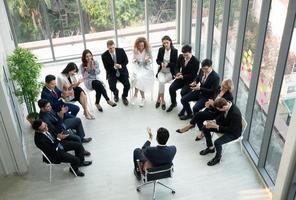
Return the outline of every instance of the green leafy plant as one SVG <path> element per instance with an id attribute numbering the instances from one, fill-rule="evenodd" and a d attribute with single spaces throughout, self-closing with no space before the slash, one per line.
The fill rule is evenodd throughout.
<path id="1" fill-rule="evenodd" d="M 8 57 L 8 65 L 12 80 L 16 83 L 16 89 L 15 93 L 18 99 L 21 103 L 25 102 L 29 115 L 34 117 L 32 118 L 36 118 L 36 108 L 35 103 L 40 93 L 40 89 L 42 84 L 38 79 L 41 71 L 42 65 L 37 63 L 37 59 L 35 55 L 31 53 L 28 49 L 18 47 L 14 50 L 13 54 Z"/>

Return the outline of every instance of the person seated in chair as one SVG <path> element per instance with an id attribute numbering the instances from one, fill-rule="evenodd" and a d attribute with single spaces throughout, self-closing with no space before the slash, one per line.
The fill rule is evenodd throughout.
<path id="1" fill-rule="evenodd" d="M 65 106 L 62 107 L 60 112 L 56 112 L 53 110 L 49 101 L 45 99 L 41 99 L 39 100 L 38 101 L 38 105 L 40 109 L 39 116 L 39 118 L 45 122 L 48 126 L 51 133 L 56 134 L 62 132 L 67 133 L 71 132 L 68 139 L 82 143 L 80 142 L 86 143 L 90 142 L 93 138 L 85 138 L 85 134 L 83 126 L 80 118 L 77 117 L 65 119 L 64 115 L 68 110 L 69 109 Z M 73 128 L 76 132 L 76 134 L 71 133 Z"/>
<path id="2" fill-rule="evenodd" d="M 53 109 L 57 112 L 59 112 L 60 111 L 62 106 L 65 105 L 68 107 L 68 110 L 65 116 L 67 118 L 75 117 L 79 111 L 80 110 L 79 106 L 72 104 L 63 102 L 62 98 L 67 98 L 65 93 L 62 93 L 56 86 L 56 77 L 53 75 L 47 75 L 45 78 L 45 85 L 42 90 L 41 94 L 41 98 L 49 101 Z"/>
<path id="3" fill-rule="evenodd" d="M 165 128 L 162 127 L 157 130 L 157 134 L 156 139 L 158 143 L 158 145 L 154 147 L 150 146 L 153 136 L 153 135 L 150 128 L 147 128 L 148 138 L 148 139 L 145 143 L 141 149 L 140 148 L 136 148 L 133 153 L 134 169 L 134 173 L 138 180 L 139 180 L 141 176 L 140 174 L 140 170 L 138 167 L 137 160 L 139 160 L 142 165 L 144 170 L 153 167 L 157 167 L 162 165 L 171 164 L 173 160 L 176 153 L 176 148 L 174 145 L 170 146 L 167 146 L 166 144 L 169 138 L 169 131 Z"/>
<path id="4" fill-rule="evenodd" d="M 72 168 L 73 168 L 74 172 L 70 169 L 69 169 L 71 173 L 76 173 L 76 175 L 81 177 L 85 174 L 78 169 L 81 166 L 88 166 L 92 164 L 92 161 L 85 161 L 83 153 L 84 153 L 84 149 L 82 145 L 78 142 L 63 140 L 68 136 L 63 134 L 58 134 L 56 136 L 48 131 L 48 128 L 46 123 L 39 119 L 37 119 L 32 123 L 32 127 L 35 131 L 34 141 L 36 146 L 47 156 L 52 163 L 58 164 L 62 162 L 70 163 Z M 75 151 L 75 156 L 66 151 Z"/>
<path id="5" fill-rule="evenodd" d="M 222 113 L 214 120 L 210 120 L 206 121 L 205 125 L 202 130 L 206 139 L 207 148 L 201 151 L 200 150 L 200 155 L 206 155 L 209 153 L 214 153 L 216 148 L 216 155 L 212 160 L 207 163 L 208 166 L 213 166 L 220 162 L 222 154 L 222 145 L 232 141 L 240 137 L 242 133 L 242 118 L 241 113 L 238 107 L 230 102 L 225 100 L 224 98 L 219 98 L 214 101 L 214 107 Z M 223 135 L 214 141 L 214 146 L 212 140 L 211 132 L 215 132 L 223 134 Z"/>

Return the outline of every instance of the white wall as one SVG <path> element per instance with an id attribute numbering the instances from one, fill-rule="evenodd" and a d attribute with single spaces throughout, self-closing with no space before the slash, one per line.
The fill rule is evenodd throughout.
<path id="1" fill-rule="evenodd" d="M 15 100 L 15 97 L 11 95 L 9 88 L 12 88 L 10 82 L 6 78 L 4 74 L 4 68 L 7 72 L 7 65 L 6 61 L 8 56 L 14 49 L 14 44 L 11 33 L 3 0 L 0 0 L 0 17 L 1 21 L 0 26 L 0 95 L 0 160 L 0 175 L 6 175 L 14 173 L 25 173 L 28 169 L 28 165 L 24 148 L 23 142 L 22 124 L 19 125 L 16 116 L 19 112 L 18 108 L 18 104 Z M 18 120 L 22 123 L 24 121 L 21 119 Z M 12 105 L 14 101 L 16 104 Z"/>

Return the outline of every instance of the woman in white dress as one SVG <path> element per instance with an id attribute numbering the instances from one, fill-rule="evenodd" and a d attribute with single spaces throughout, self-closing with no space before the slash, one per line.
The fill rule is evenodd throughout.
<path id="1" fill-rule="evenodd" d="M 135 88 L 135 92 L 130 104 L 134 105 L 136 100 L 137 100 L 138 91 L 140 91 L 141 96 L 141 100 L 139 104 L 140 107 L 143 107 L 145 102 L 145 92 L 149 91 L 152 89 L 154 82 L 154 76 L 152 64 L 152 56 L 151 52 L 150 47 L 145 37 L 139 37 L 135 42 L 134 46 L 133 63 L 134 64 L 132 76 L 132 83 Z"/>
<path id="2" fill-rule="evenodd" d="M 80 83 L 84 82 L 83 81 L 82 79 L 77 80 L 76 75 L 78 71 L 78 67 L 77 66 L 74 62 L 69 62 L 66 67 L 61 73 L 61 74 L 58 78 L 58 84 L 57 84 L 60 90 L 67 96 L 65 100 L 68 101 L 79 101 L 79 102 L 82 106 L 84 110 L 84 114 L 87 120 L 88 119 L 95 119 L 95 118 L 90 112 L 88 108 L 87 97 L 85 93 L 81 87 L 79 87 Z"/>

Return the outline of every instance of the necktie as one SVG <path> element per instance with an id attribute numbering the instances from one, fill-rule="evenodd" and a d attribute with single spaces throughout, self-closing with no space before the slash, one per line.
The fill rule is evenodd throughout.
<path id="1" fill-rule="evenodd" d="M 204 84 L 207 78 L 207 75 L 205 74 L 202 79 L 202 84 Z"/>
<path id="2" fill-rule="evenodd" d="M 46 132 L 45 135 L 46 135 L 48 139 L 50 139 L 52 143 L 54 143 L 54 139 L 55 140 L 49 132 Z M 62 144 L 60 143 L 58 143 L 58 145 L 56 149 L 57 152 L 59 149 L 61 150 L 64 150 L 64 148 Z"/>
<path id="3" fill-rule="evenodd" d="M 57 93 L 53 90 L 52 89 L 51 93 L 55 98 L 59 98 L 58 97 Z"/>
<path id="4" fill-rule="evenodd" d="M 115 53 L 112 53 L 112 58 L 114 62 L 115 65 L 117 62 L 117 61 Z M 116 77 L 119 77 L 120 75 L 120 73 L 118 69 L 116 69 Z"/>

